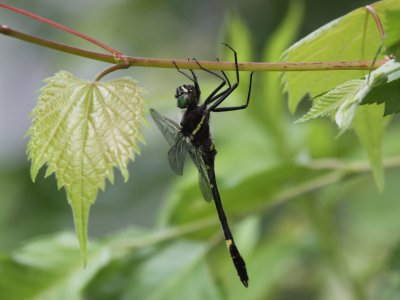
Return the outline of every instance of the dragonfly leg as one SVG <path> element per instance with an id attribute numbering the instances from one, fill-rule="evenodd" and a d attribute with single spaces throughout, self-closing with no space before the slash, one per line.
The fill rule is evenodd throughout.
<path id="1" fill-rule="evenodd" d="M 237 57 L 237 53 L 233 48 L 226 44 L 223 44 L 233 51 L 234 55 L 235 69 L 236 77 L 236 81 L 231 87 L 220 93 L 212 97 L 209 102 L 214 102 L 207 110 L 215 112 L 230 111 L 244 109 L 248 106 L 249 101 L 250 97 L 252 83 L 253 71 L 250 76 L 250 81 L 248 94 L 246 102 L 246 104 L 238 106 L 230 107 L 218 108 L 219 105 L 236 89 L 239 84 L 240 78 L 239 73 L 239 69 Z"/>
<path id="2" fill-rule="evenodd" d="M 221 95 L 221 98 L 210 107 L 209 110 L 215 112 L 235 111 L 236 110 L 246 109 L 249 103 L 251 94 L 252 84 L 253 76 L 254 72 L 251 72 L 250 77 L 250 79 L 248 91 L 246 102 L 245 104 L 239 106 L 227 107 L 216 107 L 219 105 L 230 95 L 230 93 L 224 94 L 226 95 Z"/>
<path id="3" fill-rule="evenodd" d="M 225 73 L 222 70 L 223 77 L 216 73 L 203 67 L 198 61 L 196 58 L 193 58 L 193 59 L 199 67 L 202 70 L 216 76 L 217 77 L 223 81 L 211 92 L 211 93 L 204 102 L 205 105 L 207 105 L 213 101 L 210 101 L 222 88 L 227 82 L 230 89 L 231 85 L 231 84 Z M 219 61 L 218 57 L 217 60 L 218 61 Z"/>
<path id="4" fill-rule="evenodd" d="M 207 98 L 205 101 L 206 106 L 207 105 L 213 103 L 214 101 L 218 101 L 208 110 L 211 110 L 216 107 L 234 91 L 237 87 L 239 83 L 239 75 L 238 64 L 237 53 L 232 47 L 227 44 L 223 43 L 225 46 L 229 48 L 233 52 L 234 56 L 235 70 L 236 77 L 236 81 L 232 86 L 224 71 L 221 71 L 225 79 L 225 80 L 228 84 L 228 88 L 221 92 L 217 94 L 217 92 L 221 89 L 223 85 L 218 89 L 218 88 L 211 93 Z M 209 70 L 207 70 L 211 73 L 214 73 Z M 221 76 L 217 75 L 217 76 L 221 78 Z"/>
<path id="5" fill-rule="evenodd" d="M 175 61 L 173 61 L 173 63 L 175 66 L 178 72 L 182 74 L 187 78 L 194 83 L 197 95 L 200 97 L 201 92 L 197 77 L 196 75 L 192 69 L 189 69 L 193 77 L 192 77 L 181 70 L 180 70 Z"/>

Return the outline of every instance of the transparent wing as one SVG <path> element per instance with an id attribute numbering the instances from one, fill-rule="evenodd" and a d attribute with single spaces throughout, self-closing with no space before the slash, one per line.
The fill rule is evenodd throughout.
<path id="1" fill-rule="evenodd" d="M 171 147 L 168 153 L 168 159 L 171 167 L 174 172 L 179 175 L 182 175 L 187 151 L 187 144 L 186 140 L 180 130 L 181 127 L 174 121 L 162 115 L 155 110 L 150 108 L 150 113 L 157 126 Z"/>
<path id="2" fill-rule="evenodd" d="M 181 128 L 179 124 L 178 124 L 172 120 L 162 115 L 155 110 L 154 109 L 150 109 L 150 113 L 157 126 L 170 146 L 173 147 L 177 142 L 179 140 L 183 137 L 180 131 Z"/>
<path id="3" fill-rule="evenodd" d="M 168 159 L 171 167 L 174 172 L 179 175 L 182 175 L 186 156 L 188 151 L 199 172 L 199 184 L 203 197 L 207 201 L 212 201 L 213 199 L 209 180 L 208 178 L 206 166 L 198 150 L 190 143 L 186 139 L 180 131 L 181 128 L 179 124 L 157 112 L 156 110 L 150 108 L 150 113 L 157 126 L 171 147 L 168 153 Z"/>
<path id="4" fill-rule="evenodd" d="M 192 145 L 190 144 L 191 145 L 187 145 L 189 153 L 198 170 L 199 174 L 199 185 L 204 199 L 209 202 L 213 200 L 213 198 L 210 184 L 207 173 L 206 165 L 202 157 L 200 152 Z"/>
<path id="5" fill-rule="evenodd" d="M 175 145 L 171 147 L 171 148 L 168 152 L 168 157 L 169 163 L 172 169 L 176 174 L 181 176 L 183 173 L 183 169 L 184 167 L 187 150 L 187 145 L 186 141 L 183 137 L 182 139 L 178 140 Z"/>

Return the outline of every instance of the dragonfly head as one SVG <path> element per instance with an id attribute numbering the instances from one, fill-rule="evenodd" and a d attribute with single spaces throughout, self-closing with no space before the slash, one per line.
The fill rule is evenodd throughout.
<path id="1" fill-rule="evenodd" d="M 195 104 L 197 104 L 198 98 L 198 96 L 195 87 L 192 85 L 180 85 L 176 90 L 175 98 L 177 99 L 177 106 L 180 108 L 184 109 Z"/>

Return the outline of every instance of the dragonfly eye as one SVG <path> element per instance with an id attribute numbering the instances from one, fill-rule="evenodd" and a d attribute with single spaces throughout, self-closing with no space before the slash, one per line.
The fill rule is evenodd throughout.
<path id="1" fill-rule="evenodd" d="M 179 86 L 176 90 L 175 98 L 177 99 L 177 106 L 180 108 L 186 108 L 195 103 L 196 97 L 195 90 L 193 86 L 191 85 L 181 85 L 183 86 Z"/>

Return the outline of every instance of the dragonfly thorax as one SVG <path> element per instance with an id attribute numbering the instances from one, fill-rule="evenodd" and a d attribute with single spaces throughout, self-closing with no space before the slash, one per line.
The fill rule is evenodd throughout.
<path id="1" fill-rule="evenodd" d="M 197 105 L 199 97 L 198 96 L 195 87 L 192 85 L 180 85 L 176 90 L 175 98 L 177 99 L 177 105 L 179 108 L 184 109 L 194 105 Z"/>

